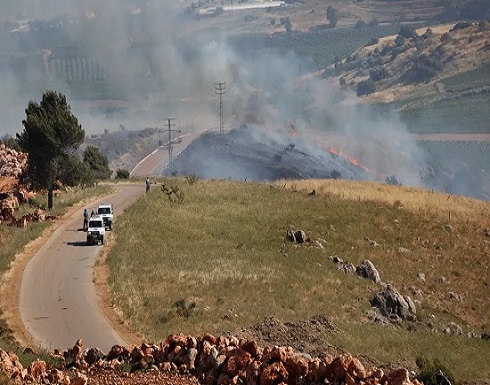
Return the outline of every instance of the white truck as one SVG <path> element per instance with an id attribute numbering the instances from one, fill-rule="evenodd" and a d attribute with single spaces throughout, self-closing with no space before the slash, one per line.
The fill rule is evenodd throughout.
<path id="1" fill-rule="evenodd" d="M 102 216 L 96 215 L 89 218 L 88 224 L 87 235 L 87 245 L 98 245 L 99 243 L 104 244 L 105 232 L 105 227 L 104 222 Z"/>
<path id="2" fill-rule="evenodd" d="M 113 222 L 113 205 L 111 204 L 100 204 L 98 207 L 97 211 L 97 215 L 101 216 L 102 217 L 105 228 L 109 230 L 112 230 Z"/>

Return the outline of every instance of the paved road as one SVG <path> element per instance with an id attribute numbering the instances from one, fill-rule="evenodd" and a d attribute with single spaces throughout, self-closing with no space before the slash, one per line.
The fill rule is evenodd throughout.
<path id="1" fill-rule="evenodd" d="M 136 165 L 130 173 L 131 177 L 161 176 L 169 161 L 168 150 L 167 145 L 157 148 Z M 173 158 L 177 157 L 179 153 L 183 151 L 195 138 L 197 135 L 195 132 L 190 134 L 184 134 L 176 138 L 173 142 Z"/>
<path id="2" fill-rule="evenodd" d="M 103 246 L 86 246 L 86 232 L 81 231 L 83 214 L 83 207 L 70 217 L 58 228 L 29 262 L 23 274 L 20 295 L 20 311 L 22 320 L 28 331 L 39 345 L 50 350 L 57 349 L 64 350 L 73 347 L 77 339 L 82 338 L 86 347 L 98 347 L 107 353 L 114 344 L 126 344 L 123 340 L 113 329 L 99 310 L 93 278 L 93 268 L 97 255 Z M 90 205 L 90 209 L 102 202 L 113 202 L 116 217 L 144 191 L 144 183 L 140 185 L 116 185 L 117 192 L 109 197 L 96 201 Z"/>

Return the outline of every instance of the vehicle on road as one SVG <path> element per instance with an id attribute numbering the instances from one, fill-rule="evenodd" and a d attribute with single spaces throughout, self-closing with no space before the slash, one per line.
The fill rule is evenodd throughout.
<path id="1" fill-rule="evenodd" d="M 97 215 L 90 218 L 88 223 L 87 238 L 87 245 L 99 245 L 99 241 L 103 246 L 104 242 L 105 232 L 105 227 L 103 219 L 101 215 Z"/>
<path id="2" fill-rule="evenodd" d="M 102 217 L 105 228 L 109 230 L 112 230 L 113 222 L 113 205 L 111 204 L 100 204 L 98 207 L 97 211 L 97 215 L 101 216 Z"/>

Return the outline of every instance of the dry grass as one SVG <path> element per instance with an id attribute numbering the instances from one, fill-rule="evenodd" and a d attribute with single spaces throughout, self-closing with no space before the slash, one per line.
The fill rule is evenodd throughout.
<path id="1" fill-rule="evenodd" d="M 447 350 L 456 342 L 470 350 L 481 343 L 469 338 L 455 339 L 440 333 L 429 333 L 428 321 L 440 332 L 451 321 L 458 322 L 465 330 L 477 333 L 490 328 L 488 259 L 490 244 L 483 231 L 489 224 L 489 203 L 413 189 L 361 182 L 331 181 L 285 181 L 274 184 L 243 183 L 228 181 L 200 181 L 191 185 L 182 179 L 164 180 L 165 185 L 176 184 L 185 195 L 184 203 L 172 202 L 156 187 L 119 217 L 115 235 L 118 241 L 108 256 L 110 271 L 109 281 L 117 304 L 131 324 L 150 340 L 162 340 L 171 332 L 199 333 L 241 329 L 272 315 L 287 322 L 327 313 L 351 337 L 337 340 L 359 352 L 368 352 L 382 360 L 413 361 L 422 350 L 447 362 L 457 361 L 464 364 L 466 355 L 457 353 L 450 359 L 447 352 L 432 343 L 434 339 Z M 392 348 L 385 350 L 386 337 L 365 324 L 371 296 L 380 289 L 374 283 L 338 272 L 330 259 L 334 254 L 357 265 L 364 259 L 370 259 L 378 269 L 384 282 L 393 283 L 402 293 L 414 296 L 417 303 L 419 323 L 410 332 L 399 329 L 401 341 L 415 340 L 403 348 L 396 348 L 397 330 L 389 331 Z M 284 238 L 290 224 L 305 231 L 308 236 L 324 244 L 324 248 L 292 244 Z M 448 292 L 457 293 L 463 299 L 457 302 L 450 299 Z M 416 279 L 419 272 L 426 274 L 426 282 Z M 399 254 L 399 247 L 410 249 L 409 254 Z M 481 369 L 490 377 L 490 365 Z M 465 376 L 475 378 L 476 373 L 468 372 Z M 375 240 L 380 246 L 374 246 L 368 240 Z M 307 193 L 314 189 L 316 194 L 311 196 Z"/>
<path id="2" fill-rule="evenodd" d="M 319 193 L 325 193 L 334 195 L 336 199 L 349 200 L 375 201 L 404 208 L 413 211 L 421 212 L 436 217 L 440 220 L 446 220 L 449 224 L 452 220 L 459 221 L 480 221 L 489 224 L 490 212 L 490 207 L 487 202 L 454 195 L 431 191 L 413 187 L 393 186 L 372 182 L 358 182 L 354 183 L 343 180 L 311 180 L 291 181 L 283 180 L 275 183 L 279 186 L 298 191 L 307 192 L 314 190 Z"/>

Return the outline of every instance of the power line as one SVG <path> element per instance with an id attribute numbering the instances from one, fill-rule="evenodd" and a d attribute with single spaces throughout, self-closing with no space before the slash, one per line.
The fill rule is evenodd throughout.
<path id="1" fill-rule="evenodd" d="M 172 155 L 173 149 L 172 132 L 176 132 L 180 133 L 181 132 L 180 128 L 179 130 L 172 129 L 173 126 L 175 126 L 175 118 L 167 118 L 163 119 L 167 122 L 167 128 L 164 130 L 159 131 L 162 132 L 167 132 L 168 134 L 168 140 L 167 144 L 168 154 L 169 161 L 168 162 L 168 166 L 171 173 L 173 170 L 173 153 Z"/>
<path id="2" fill-rule="evenodd" d="M 216 82 L 215 85 L 215 93 L 219 95 L 219 99 L 220 101 L 219 105 L 220 111 L 220 134 L 224 133 L 223 132 L 223 103 L 222 98 L 223 100 L 223 95 L 226 94 L 226 82 Z"/>

